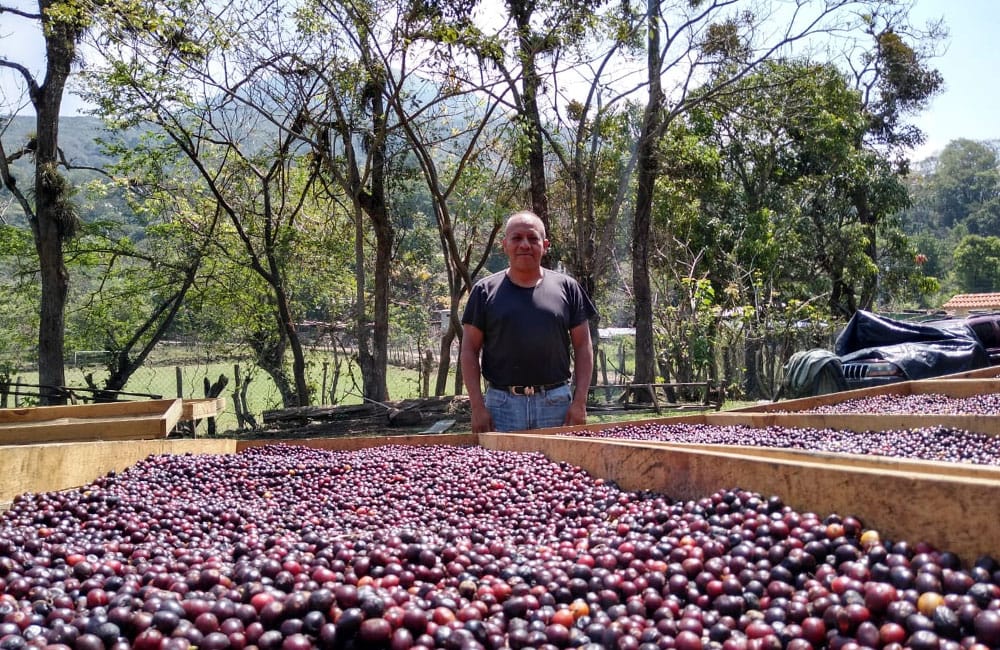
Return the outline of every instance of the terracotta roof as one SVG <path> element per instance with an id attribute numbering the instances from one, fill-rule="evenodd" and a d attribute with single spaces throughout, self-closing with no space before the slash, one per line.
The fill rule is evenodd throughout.
<path id="1" fill-rule="evenodd" d="M 987 309 L 1000 309 L 1000 293 L 978 293 L 974 294 L 958 294 L 954 296 L 941 306 L 942 308 L 949 311 L 963 311 Z"/>

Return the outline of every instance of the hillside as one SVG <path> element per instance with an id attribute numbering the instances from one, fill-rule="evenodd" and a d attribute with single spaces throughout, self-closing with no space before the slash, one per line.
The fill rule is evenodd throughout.
<path id="1" fill-rule="evenodd" d="M 103 153 L 97 139 L 108 136 L 100 119 L 86 116 L 67 116 L 60 119 L 59 144 L 64 156 L 71 166 L 102 169 L 113 161 Z M 35 117 L 17 116 L 0 121 L 0 140 L 7 157 L 19 151 L 29 143 L 36 131 Z M 16 225 L 24 224 L 24 213 L 7 188 L 0 187 L 0 208 L 3 222 Z M 30 158 L 24 157 L 11 164 L 11 173 L 18 182 L 18 187 L 31 187 L 34 170 Z M 93 171 L 71 169 L 66 173 L 73 184 L 77 185 L 93 177 Z"/>
<path id="2" fill-rule="evenodd" d="M 109 159 L 101 151 L 95 139 L 104 135 L 105 131 L 99 118 L 85 116 L 60 117 L 60 131 L 59 136 L 60 146 L 69 162 L 74 165 L 99 167 L 107 163 Z M 17 116 L 3 121 L 3 130 L 0 136 L 4 149 L 8 154 L 21 148 L 35 133 L 35 118 L 31 116 Z"/>

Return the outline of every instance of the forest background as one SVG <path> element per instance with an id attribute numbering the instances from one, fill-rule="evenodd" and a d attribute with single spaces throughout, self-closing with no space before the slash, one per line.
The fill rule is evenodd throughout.
<path id="1" fill-rule="evenodd" d="M 908 3 L 891 0 L 764 1 L 650 0 L 642 5 L 575 0 L 539 7 L 527 0 L 506 3 L 300 0 L 296 2 L 171 0 L 145 3 L 61 1 L 0 9 L 46 25 L 47 69 L 42 79 L 4 57 L 0 64 L 22 74 L 25 93 L 7 101 L 2 134 L 0 261 L 5 302 L 0 312 L 0 385 L 36 371 L 43 404 L 64 401 L 69 367 L 95 391 L 147 390 L 142 370 L 186 358 L 244 369 L 235 390 L 267 383 L 266 402 L 250 409 L 408 397 L 388 381 L 390 365 L 411 366 L 414 392 L 443 395 L 462 392 L 455 357 L 462 303 L 473 281 L 505 265 L 496 243 L 505 215 L 527 206 L 543 217 L 554 245 L 546 262 L 579 278 L 602 312 L 592 325 L 600 359 L 626 381 L 715 382 L 742 400 L 774 397 L 784 361 L 797 349 L 824 346 L 856 309 L 926 314 L 956 292 L 992 291 L 1000 279 L 1000 173 L 997 142 L 953 141 L 938 156 L 912 163 L 908 155 L 924 138 L 912 122 L 944 82 L 931 63 L 946 34 L 943 24 L 911 25 Z M 92 117 L 59 118 L 59 105 L 70 91 L 94 106 Z M 596 334 L 610 327 L 635 329 L 629 347 Z"/>

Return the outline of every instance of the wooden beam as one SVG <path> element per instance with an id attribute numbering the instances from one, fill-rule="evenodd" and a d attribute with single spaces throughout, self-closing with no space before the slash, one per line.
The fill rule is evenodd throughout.
<path id="1" fill-rule="evenodd" d="M 195 421 L 212 417 L 216 417 L 225 410 L 227 400 L 223 397 L 212 398 L 184 399 L 181 421 Z"/>
<path id="2" fill-rule="evenodd" d="M 164 438 L 173 430 L 183 413 L 182 399 L 155 400 L 9 409 L 0 409 L 0 444 L 5 445 L 68 441 L 86 441 Z"/>
<path id="3" fill-rule="evenodd" d="M 235 440 L 197 439 L 176 439 L 30 444 L 0 447 L 0 462 L 5 470 L 0 473 L 0 509 L 19 494 L 67 490 L 82 486 L 111 471 L 122 471 L 151 455 L 160 454 L 211 453 L 234 453 L 236 446 Z"/>
<path id="4" fill-rule="evenodd" d="M 332 438 L 298 438 L 276 439 L 242 440 L 237 442 L 237 451 L 241 451 L 247 448 L 267 445 L 280 444 L 341 451 L 353 451 L 366 448 L 390 445 L 405 445 L 414 446 L 437 445 L 474 446 L 478 443 L 476 434 L 466 433 L 423 434 L 408 435 L 336 437 Z"/>

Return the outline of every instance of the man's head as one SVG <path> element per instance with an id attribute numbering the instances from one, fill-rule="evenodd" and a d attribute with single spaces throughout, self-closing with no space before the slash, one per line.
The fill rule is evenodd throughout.
<path id="1" fill-rule="evenodd" d="M 502 243 L 503 250 L 510 260 L 510 265 L 512 270 L 524 272 L 534 272 L 540 267 L 541 259 L 549 247 L 550 243 L 546 237 L 544 224 L 538 216 L 529 211 L 521 211 L 513 214 L 508 218 Z"/>

